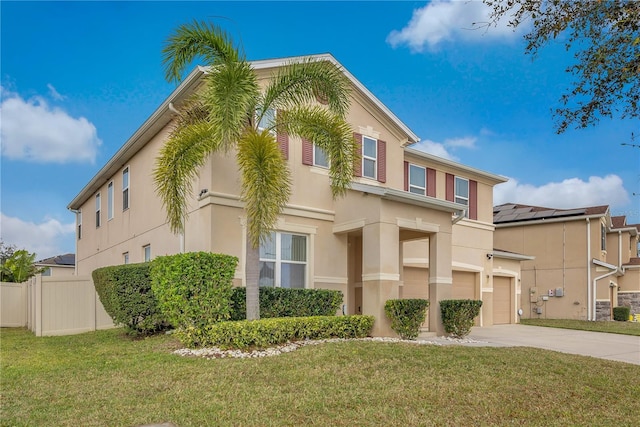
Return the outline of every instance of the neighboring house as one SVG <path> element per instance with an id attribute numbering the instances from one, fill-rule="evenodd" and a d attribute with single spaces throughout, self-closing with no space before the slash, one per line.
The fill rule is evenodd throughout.
<path id="1" fill-rule="evenodd" d="M 638 237 L 639 225 L 627 225 L 625 217 L 611 217 L 608 205 L 573 209 L 557 209 L 516 204 L 503 204 L 494 208 L 494 221 L 496 228 L 494 239 L 495 247 L 531 255 L 536 258 L 522 263 L 522 303 L 525 318 L 556 318 L 594 320 L 612 319 L 612 307 L 623 305 L 631 306 L 633 312 L 640 313 L 640 261 L 638 257 Z"/>
<path id="2" fill-rule="evenodd" d="M 362 152 L 361 162 L 355 166 L 352 187 L 344 198 L 332 199 L 325 156 L 310 142 L 278 134 L 278 140 L 291 172 L 292 194 L 271 236 L 261 247 L 260 286 L 338 289 L 344 293 L 343 313 L 375 315 L 374 335 L 392 335 L 383 309 L 385 301 L 392 298 L 427 297 L 431 302 L 427 325 L 430 331 L 443 334 L 438 301 L 462 296 L 484 300 L 480 324 L 492 325 L 497 315 L 501 323 L 516 323 L 519 306 L 520 255 L 493 251 L 493 186 L 505 181 L 503 177 L 447 160 L 410 148 L 419 138 L 352 75 L 343 69 L 352 84 L 352 101 L 348 117 Z M 162 204 L 155 192 L 152 175 L 155 160 L 170 131 L 174 113 L 199 85 L 206 70 L 198 66 L 147 120 L 70 203 L 68 208 L 77 213 L 77 274 L 86 275 L 101 266 L 148 261 L 156 256 L 187 251 L 210 251 L 236 255 L 240 260 L 235 276 L 235 285 L 244 285 L 246 230 L 246 216 L 240 197 L 240 181 L 234 153 L 212 155 L 194 183 L 184 235 L 170 234 Z M 251 62 L 260 78 L 267 79 L 280 67 L 299 58 Z M 331 55 L 316 55 L 314 59 L 330 61 L 342 68 Z M 499 286 L 501 302 L 496 302 L 494 291 Z"/>
<path id="3" fill-rule="evenodd" d="M 53 276 L 57 277 L 62 276 L 70 276 L 75 274 L 75 254 L 67 254 L 59 255 L 34 262 L 34 264 L 38 269 L 42 269 L 41 276 Z"/>

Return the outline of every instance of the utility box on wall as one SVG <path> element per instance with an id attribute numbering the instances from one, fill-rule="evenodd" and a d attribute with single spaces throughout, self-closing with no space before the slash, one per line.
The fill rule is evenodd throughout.
<path id="1" fill-rule="evenodd" d="M 564 289 L 561 287 L 555 289 L 555 295 L 556 297 L 560 297 L 564 296 Z"/>

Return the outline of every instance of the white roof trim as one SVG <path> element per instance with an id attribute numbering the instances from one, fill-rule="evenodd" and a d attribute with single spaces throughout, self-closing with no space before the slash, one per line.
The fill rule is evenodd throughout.
<path id="1" fill-rule="evenodd" d="M 508 181 L 508 178 L 478 169 L 450 160 L 419 150 L 409 147 L 405 147 L 404 149 L 406 153 L 431 161 L 435 162 L 454 168 L 493 180 L 497 183 L 503 183 Z"/>
<path id="2" fill-rule="evenodd" d="M 531 256 L 527 255 L 519 254 L 508 252 L 497 250 L 493 250 L 492 255 L 497 258 L 510 259 L 523 261 L 526 260 L 534 260 L 536 256 Z"/>
<path id="3" fill-rule="evenodd" d="M 464 217 L 464 211 L 468 208 L 464 205 L 427 196 L 418 195 L 408 192 L 385 187 L 376 186 L 362 183 L 352 182 L 351 189 L 357 191 L 378 196 L 385 199 L 418 206 L 447 212 L 456 213 Z"/>
<path id="4" fill-rule="evenodd" d="M 617 270 L 617 266 L 595 259 L 592 259 L 593 264 L 607 268 L 613 270 Z"/>

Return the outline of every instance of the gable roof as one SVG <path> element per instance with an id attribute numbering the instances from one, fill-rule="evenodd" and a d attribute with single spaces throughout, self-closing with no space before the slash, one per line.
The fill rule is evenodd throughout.
<path id="1" fill-rule="evenodd" d="M 611 219 L 612 224 L 612 228 L 624 228 L 626 224 L 626 216 L 612 216 Z"/>
<path id="2" fill-rule="evenodd" d="M 66 253 L 68 254 L 63 254 L 40 260 L 35 262 L 36 265 L 59 266 L 75 266 L 75 254 L 71 253 Z"/>
<path id="3" fill-rule="evenodd" d="M 608 205 L 597 206 L 569 209 L 560 209 L 527 205 L 510 203 L 506 203 L 494 207 L 494 225 L 518 222 L 530 222 L 543 220 L 560 219 L 570 220 L 581 219 L 587 217 L 601 217 L 606 215 L 609 209 Z"/>
<path id="4" fill-rule="evenodd" d="M 137 152 L 155 135 L 171 121 L 174 116 L 173 109 L 173 104 L 178 104 L 185 100 L 198 86 L 209 69 L 208 67 L 196 66 L 183 80 L 179 85 L 96 174 L 66 207 L 70 210 L 76 211 L 103 185 L 105 181 L 122 169 Z M 356 90 L 366 98 L 385 115 L 405 134 L 407 140 L 405 144 L 410 145 L 419 141 L 419 137 L 415 134 L 373 94 L 334 58 L 330 53 L 313 55 L 290 57 L 285 58 L 250 61 L 252 67 L 256 70 L 275 68 L 306 59 L 321 61 L 325 60 L 331 62 L 341 70 L 354 86 Z"/>

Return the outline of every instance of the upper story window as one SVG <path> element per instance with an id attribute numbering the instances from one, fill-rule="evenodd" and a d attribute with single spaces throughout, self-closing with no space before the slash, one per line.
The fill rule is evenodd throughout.
<path id="1" fill-rule="evenodd" d="M 123 170 L 122 175 L 122 179 L 123 187 L 122 185 L 123 203 L 123 211 L 128 209 L 129 207 L 129 167 L 128 167 Z"/>
<path id="2" fill-rule="evenodd" d="M 108 185 L 108 220 L 111 220 L 114 216 L 114 194 L 113 181 L 110 181 Z"/>
<path id="3" fill-rule="evenodd" d="M 315 144 L 313 144 L 313 165 L 318 167 L 329 168 L 329 159 L 326 152 L 321 148 Z"/>
<path id="4" fill-rule="evenodd" d="M 455 202 L 460 204 L 469 205 L 469 180 L 455 176 Z"/>
<path id="5" fill-rule="evenodd" d="M 95 207 L 96 209 L 95 214 L 95 218 L 96 228 L 100 227 L 101 223 L 101 198 L 100 193 L 97 193 L 95 197 Z"/>
<path id="6" fill-rule="evenodd" d="M 369 178 L 376 179 L 377 177 L 377 161 L 378 155 L 377 144 L 377 140 L 363 135 L 362 146 L 362 175 Z"/>
<path id="7" fill-rule="evenodd" d="M 51 276 L 51 274 L 52 272 L 50 267 L 45 267 L 42 271 L 41 275 L 44 276 Z"/>
<path id="8" fill-rule="evenodd" d="M 476 221 L 478 218 L 478 182 L 476 181 L 446 173 L 445 192 L 446 200 L 467 206 L 466 212 L 465 216 Z"/>
<path id="9" fill-rule="evenodd" d="M 606 251 L 606 227 L 605 225 L 601 223 L 601 249 L 602 251 Z"/>
<path id="10" fill-rule="evenodd" d="M 77 213 L 77 238 L 79 241 L 82 237 L 82 212 L 79 210 Z"/>
<path id="11" fill-rule="evenodd" d="M 260 246 L 260 261 L 259 286 L 291 288 L 305 288 L 306 281 L 307 259 L 307 236 L 288 233 L 272 232 L 268 238 Z"/>
<path id="12" fill-rule="evenodd" d="M 426 168 L 417 165 L 409 164 L 409 168 L 408 175 L 409 173 L 408 191 L 415 194 L 426 195 Z"/>
<path id="13" fill-rule="evenodd" d="M 147 245 L 143 246 L 143 256 L 144 262 L 148 262 L 151 261 L 151 247 L 150 245 Z M 128 255 L 127 258 L 128 260 Z"/>

